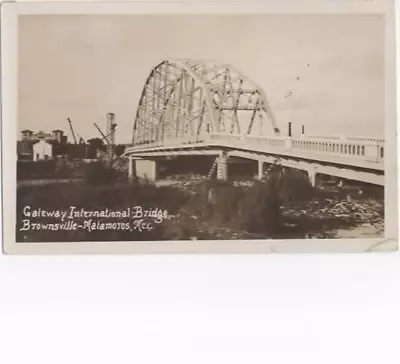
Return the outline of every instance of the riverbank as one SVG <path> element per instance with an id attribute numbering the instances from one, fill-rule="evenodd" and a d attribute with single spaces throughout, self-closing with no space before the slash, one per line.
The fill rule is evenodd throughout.
<path id="1" fill-rule="evenodd" d="M 119 181 L 109 185 L 92 186 L 79 181 L 68 183 L 59 180 L 45 183 L 24 183 L 17 188 L 17 223 L 16 232 L 18 241 L 121 241 L 155 240 L 276 239 L 355 238 L 365 238 L 382 237 L 384 230 L 384 214 L 383 191 L 340 187 L 321 187 L 314 189 L 312 198 L 301 201 L 281 201 L 276 214 L 263 209 L 256 211 L 262 201 L 255 195 L 243 205 L 244 198 L 253 193 L 254 181 L 235 181 L 221 187 L 216 197 L 224 199 L 215 205 L 210 199 L 210 189 L 203 177 L 190 180 L 169 180 L 158 181 L 156 186 L 147 185 L 133 186 L 124 181 Z M 151 231 L 139 231 L 135 228 L 122 231 L 115 230 L 109 231 L 21 231 L 25 217 L 22 212 L 26 205 L 38 208 L 47 208 L 52 210 L 66 209 L 72 206 L 91 210 L 125 208 L 139 205 L 146 209 L 162 209 L 167 211 L 170 217 L 161 224 L 155 224 Z M 251 220 L 258 219 L 258 227 L 251 223 L 241 224 L 249 215 Z M 263 225 L 282 225 L 279 229 L 263 229 Z M 51 219 L 42 219 L 41 223 L 53 223 Z M 77 221 L 83 225 L 89 222 Z M 277 221 L 271 223 L 271 218 Z"/>

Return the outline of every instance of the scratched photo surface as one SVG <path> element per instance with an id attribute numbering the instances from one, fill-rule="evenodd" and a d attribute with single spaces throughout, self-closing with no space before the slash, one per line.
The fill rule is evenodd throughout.
<path id="1" fill-rule="evenodd" d="M 17 242 L 134 241 L 166 240 L 374 238 L 384 237 L 384 144 L 385 92 L 384 19 L 376 14 L 332 15 L 24 15 L 19 17 L 17 183 Z"/>

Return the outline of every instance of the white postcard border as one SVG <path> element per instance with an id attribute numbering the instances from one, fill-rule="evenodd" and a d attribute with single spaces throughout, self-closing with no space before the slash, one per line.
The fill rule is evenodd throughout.
<path id="1" fill-rule="evenodd" d="M 395 43 L 395 19 L 394 2 L 390 0 L 354 1 L 287 1 L 276 2 L 161 2 L 107 3 L 42 3 L 38 2 L 22 3 L 3 3 L 1 17 L 2 97 L 2 157 L 3 251 L 8 254 L 42 254 L 141 253 L 319 253 L 337 252 L 335 253 L 377 251 L 394 251 L 398 249 L 397 174 L 397 133 L 396 110 Z M 18 57 L 18 16 L 26 14 L 155 14 L 258 14 L 262 13 L 275 14 L 378 13 L 385 15 L 385 113 L 386 117 L 385 124 L 385 239 L 329 239 L 253 240 L 237 241 L 233 240 L 128 242 L 93 242 L 15 243 L 16 205 L 16 169 L 17 113 L 18 79 L 17 67 Z"/>

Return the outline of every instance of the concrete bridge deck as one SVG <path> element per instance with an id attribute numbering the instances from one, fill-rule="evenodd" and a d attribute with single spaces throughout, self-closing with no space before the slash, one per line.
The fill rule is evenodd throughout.
<path id="1" fill-rule="evenodd" d="M 381 185 L 384 185 L 384 143 L 382 139 L 367 138 L 335 138 L 329 139 L 325 138 L 291 137 L 272 137 L 216 133 L 210 134 L 194 138 L 179 138 L 157 142 L 149 142 L 126 148 L 125 154 L 133 159 L 150 159 L 154 161 L 159 157 L 183 155 L 214 155 L 220 158 L 236 157 L 260 161 L 259 176 L 263 173 L 263 163 L 275 163 L 278 159 L 280 165 L 307 171 L 313 182 L 317 173 Z"/>

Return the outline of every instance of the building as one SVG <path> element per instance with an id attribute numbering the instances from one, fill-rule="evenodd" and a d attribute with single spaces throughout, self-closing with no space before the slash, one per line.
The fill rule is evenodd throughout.
<path id="1" fill-rule="evenodd" d="M 63 131 L 58 129 L 54 130 L 50 133 L 46 133 L 42 131 L 35 133 L 29 129 L 21 130 L 21 140 L 17 142 L 17 156 L 18 160 L 29 160 L 33 161 L 50 159 L 57 155 L 66 154 L 67 136 L 65 136 Z"/>
<path id="2" fill-rule="evenodd" d="M 57 143 L 62 144 L 67 144 L 67 136 L 65 136 L 63 131 L 58 129 L 52 131 L 52 135 L 53 139 L 57 141 Z"/>
<path id="3" fill-rule="evenodd" d="M 21 140 L 30 140 L 32 138 L 33 132 L 30 130 L 26 129 L 21 131 Z"/>
<path id="4" fill-rule="evenodd" d="M 66 136 L 64 136 L 64 132 L 61 130 L 56 129 L 58 130 L 54 130 L 50 133 L 46 133 L 42 131 L 40 131 L 36 133 L 34 133 L 30 130 L 25 130 L 21 131 L 21 140 L 26 141 L 28 140 L 32 142 L 37 142 L 41 140 L 45 140 L 49 142 L 54 142 L 62 144 L 67 142 Z"/>
<path id="5" fill-rule="evenodd" d="M 43 160 L 47 160 L 52 158 L 53 156 L 53 150 L 51 142 L 43 138 L 33 144 L 33 161 Z"/>
<path id="6" fill-rule="evenodd" d="M 22 141 L 17 141 L 17 156 L 18 160 L 33 160 L 33 144 L 31 141 L 27 140 L 20 140 Z"/>

